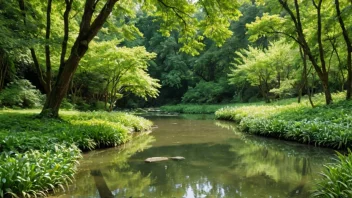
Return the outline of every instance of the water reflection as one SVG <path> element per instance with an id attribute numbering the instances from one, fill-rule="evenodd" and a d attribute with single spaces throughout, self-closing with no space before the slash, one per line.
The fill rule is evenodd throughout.
<path id="1" fill-rule="evenodd" d="M 326 149 L 321 149 L 309 146 L 250 136 L 240 133 L 232 123 L 209 120 L 191 120 L 170 117 L 166 118 L 153 118 L 155 123 L 159 127 L 152 133 L 156 140 L 151 136 L 147 136 L 140 138 L 128 145 L 123 149 L 114 149 L 92 152 L 84 156 L 75 184 L 71 186 L 67 192 L 55 195 L 61 197 L 187 197 L 307 197 L 317 174 L 322 168 L 322 164 L 329 162 L 333 152 Z M 147 164 L 142 160 L 154 156 L 183 156 L 187 159 L 183 161 L 166 161 L 157 163 Z"/>

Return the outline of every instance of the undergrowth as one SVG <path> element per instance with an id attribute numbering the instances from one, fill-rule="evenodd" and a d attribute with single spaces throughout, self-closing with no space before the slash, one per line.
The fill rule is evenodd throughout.
<path id="1" fill-rule="evenodd" d="M 327 106 L 322 104 L 323 97 L 316 97 L 317 107 L 313 108 L 308 105 L 306 101 L 300 104 L 294 103 L 283 105 L 270 104 L 268 105 L 251 105 L 239 107 L 226 107 L 219 110 L 215 113 L 216 119 L 230 120 L 239 123 L 240 129 L 245 132 L 253 134 L 278 138 L 337 149 L 349 149 L 352 145 L 352 101 L 348 101 L 344 100 L 344 93 L 333 94 L 335 100 L 333 104 Z M 326 165 L 315 191 L 311 196 L 318 197 L 352 197 L 352 154 L 350 150 L 347 155 L 337 154 L 338 158 L 336 163 Z"/>
<path id="2" fill-rule="evenodd" d="M 23 197 L 38 196 L 43 196 L 49 191 L 55 189 L 55 187 L 62 187 L 72 180 L 77 167 L 77 160 L 81 157 L 80 152 L 99 148 L 112 147 L 124 143 L 130 139 L 133 132 L 141 132 L 150 130 L 152 123 L 146 119 L 125 113 L 89 112 L 65 111 L 60 112 L 61 119 L 37 119 L 35 115 L 40 112 L 36 110 L 2 110 L 0 116 L 0 197 L 4 197 L 19 196 Z"/>

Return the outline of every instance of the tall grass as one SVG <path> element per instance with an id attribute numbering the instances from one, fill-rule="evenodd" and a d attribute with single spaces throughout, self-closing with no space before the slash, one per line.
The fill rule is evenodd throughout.
<path id="1" fill-rule="evenodd" d="M 349 149 L 349 155 L 347 156 L 337 153 L 338 157 L 337 162 L 333 164 L 329 164 L 325 166 L 325 170 L 321 174 L 324 178 L 317 184 L 317 188 L 312 195 L 315 197 L 324 197 L 328 198 L 332 197 L 341 198 L 347 197 L 352 197 L 352 154 Z"/>
<path id="2" fill-rule="evenodd" d="M 62 120 L 50 119 L 38 119 L 34 116 L 39 112 L 36 110 L 2 110 L 0 115 L 0 197 L 13 196 L 20 196 L 25 197 L 46 195 L 45 193 L 57 187 L 62 187 L 72 180 L 77 166 L 77 161 L 80 157 L 80 152 L 100 148 L 117 146 L 129 140 L 134 132 L 150 131 L 152 123 L 146 119 L 125 113 L 88 112 L 66 111 L 60 112 Z"/>

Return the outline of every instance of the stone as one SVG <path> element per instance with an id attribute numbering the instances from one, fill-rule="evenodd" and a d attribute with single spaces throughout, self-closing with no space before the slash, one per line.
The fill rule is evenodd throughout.
<path id="1" fill-rule="evenodd" d="M 149 163 L 163 161 L 169 160 L 169 158 L 167 157 L 153 157 L 145 159 L 145 162 Z"/>
<path id="2" fill-rule="evenodd" d="M 185 158 L 181 156 L 176 156 L 174 157 L 170 157 L 170 159 L 175 160 L 185 160 Z"/>

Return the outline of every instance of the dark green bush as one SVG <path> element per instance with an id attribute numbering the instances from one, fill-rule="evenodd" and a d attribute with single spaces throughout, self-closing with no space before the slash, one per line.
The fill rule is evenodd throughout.
<path id="1" fill-rule="evenodd" d="M 67 99 L 68 98 L 64 98 L 60 106 L 60 109 L 71 110 L 75 109 L 74 108 L 74 104 L 70 103 Z"/>
<path id="2" fill-rule="evenodd" d="M 217 103 L 221 102 L 223 93 L 225 92 L 224 87 L 220 83 L 210 82 L 200 81 L 194 88 L 190 87 L 187 92 L 186 92 L 182 98 L 182 102 L 187 103 Z"/>
<path id="3" fill-rule="evenodd" d="M 20 79 L 9 83 L 5 88 L 5 89 L 0 92 L 0 102 L 2 106 L 10 107 L 14 107 L 31 108 L 40 106 L 43 100 L 43 96 L 28 80 Z"/>

